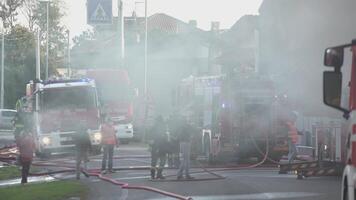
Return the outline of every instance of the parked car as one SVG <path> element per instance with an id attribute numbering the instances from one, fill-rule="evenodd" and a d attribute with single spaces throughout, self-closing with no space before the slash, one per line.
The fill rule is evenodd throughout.
<path id="1" fill-rule="evenodd" d="M 12 120 L 13 120 L 15 116 L 17 111 L 16 110 L 6 109 L 0 109 L 0 129 L 4 129 L 9 130 L 13 129 L 13 125 Z"/>

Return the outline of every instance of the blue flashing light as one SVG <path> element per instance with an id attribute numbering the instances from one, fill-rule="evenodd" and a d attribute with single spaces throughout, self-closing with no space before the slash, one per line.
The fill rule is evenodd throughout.
<path id="1" fill-rule="evenodd" d="M 80 79 L 70 79 L 62 80 L 64 79 L 60 80 L 50 80 L 44 81 L 45 86 L 46 85 L 48 84 L 63 83 L 72 83 L 85 82 L 89 83 L 92 79 L 87 78 L 84 78 Z"/>

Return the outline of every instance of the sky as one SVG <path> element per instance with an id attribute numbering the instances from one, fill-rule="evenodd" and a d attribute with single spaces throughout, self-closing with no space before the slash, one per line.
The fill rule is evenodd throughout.
<path id="1" fill-rule="evenodd" d="M 229 28 L 242 16 L 246 14 L 257 14 L 262 1 L 263 0 L 148 0 L 148 14 L 149 16 L 156 13 L 164 13 L 186 22 L 190 20 L 197 20 L 198 27 L 203 29 L 208 30 L 212 21 L 220 21 L 220 28 Z M 91 27 L 86 22 L 86 0 L 64 0 L 66 3 L 67 16 L 64 20 L 64 24 L 68 27 L 71 32 L 72 37 Z M 124 12 L 125 16 L 129 16 L 135 9 L 138 16 L 144 16 L 144 0 L 123 0 L 124 6 Z M 117 13 L 117 0 L 113 0 L 113 13 Z"/>

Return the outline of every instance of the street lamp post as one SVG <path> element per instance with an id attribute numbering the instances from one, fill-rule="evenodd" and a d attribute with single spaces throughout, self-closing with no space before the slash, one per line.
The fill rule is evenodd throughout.
<path id="1" fill-rule="evenodd" d="M 45 74 L 45 80 L 49 79 L 48 78 L 49 72 L 48 68 L 49 70 L 49 6 L 50 0 L 39 0 L 39 2 L 47 3 L 46 4 L 46 57 Z"/>
<path id="2" fill-rule="evenodd" d="M 67 60 L 68 58 L 67 63 L 68 61 L 67 66 L 67 74 L 70 79 L 71 75 L 71 62 L 70 47 L 70 31 L 68 30 L 66 31 L 67 35 L 67 55 L 68 53 L 67 57 L 68 55 Z"/>
<path id="3" fill-rule="evenodd" d="M 147 95 L 147 57 L 148 41 L 148 30 L 147 13 L 148 6 L 147 4 L 147 0 L 145 0 L 145 36 L 144 59 L 144 89 L 145 99 Z"/>
<path id="4" fill-rule="evenodd" d="M 123 8 L 123 4 L 122 0 L 118 0 L 118 26 L 120 38 L 120 64 L 121 66 L 119 67 L 124 67 L 125 65 L 125 32 L 124 27 L 125 29 L 124 19 Z"/>
<path id="5" fill-rule="evenodd" d="M 49 73 L 49 68 L 48 70 L 49 66 L 49 1 L 46 1 L 46 30 L 47 28 L 46 35 L 46 63 L 45 78 L 47 81 Z"/>
<path id="6" fill-rule="evenodd" d="M 3 109 L 4 107 L 4 74 L 5 62 L 4 64 L 5 56 L 5 24 L 3 20 L 1 24 L 3 26 L 1 27 L 2 33 L 2 38 L 1 55 L 1 81 L 0 98 L 0 108 Z M 4 0 L 1 2 L 5 4 L 6 7 L 6 1 Z"/>
<path id="7" fill-rule="evenodd" d="M 147 85 L 147 58 L 148 40 L 148 31 L 147 12 L 148 7 L 147 3 L 147 0 L 145 0 L 145 33 L 144 52 L 144 141 L 146 140 L 147 130 L 147 124 L 146 123 L 148 115 L 148 102 Z"/>
<path id="8" fill-rule="evenodd" d="M 5 51 L 5 36 L 4 25 L 2 28 L 2 48 L 1 53 L 2 51 L 1 56 L 1 89 L 0 94 L 1 92 L 0 101 L 0 106 L 2 110 L 4 107 L 4 69 L 5 65 L 4 67 Z"/>

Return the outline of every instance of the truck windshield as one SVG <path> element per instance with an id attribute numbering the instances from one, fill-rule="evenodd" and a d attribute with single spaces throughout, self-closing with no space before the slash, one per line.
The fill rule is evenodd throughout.
<path id="1" fill-rule="evenodd" d="M 41 105 L 42 109 L 51 110 L 49 109 L 70 108 L 91 108 L 96 107 L 96 96 L 95 89 L 91 87 L 73 87 L 71 88 L 57 88 L 45 89 L 43 93 L 41 95 Z"/>

